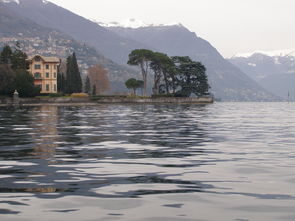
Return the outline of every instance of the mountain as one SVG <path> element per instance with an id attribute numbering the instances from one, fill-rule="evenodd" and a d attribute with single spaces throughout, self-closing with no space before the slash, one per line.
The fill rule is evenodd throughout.
<path id="1" fill-rule="evenodd" d="M 295 49 L 285 49 L 287 50 L 264 51 L 257 51 L 249 53 L 238 54 L 228 60 L 238 67 L 266 89 L 276 95 L 281 97 L 287 101 L 289 93 L 289 100 L 295 101 Z"/>
<path id="2" fill-rule="evenodd" d="M 95 48 L 90 47 L 83 43 L 76 41 L 71 37 L 57 30 L 42 26 L 29 19 L 16 14 L 7 7 L 7 0 L 4 3 L 0 1 L 0 48 L 7 44 L 13 47 L 17 41 L 21 44 L 22 49 L 29 55 L 40 54 L 47 56 L 57 56 L 61 58 L 65 58 L 75 50 L 78 60 L 78 61 L 82 74 L 86 72 L 89 67 L 96 64 L 101 64 L 108 70 L 111 83 L 112 92 L 120 92 L 126 90 L 124 83 L 129 77 L 138 77 L 138 72 L 126 66 L 117 64 L 97 52 Z M 12 4 L 17 4 L 19 1 L 8 1 Z"/>
<path id="3" fill-rule="evenodd" d="M 182 25 L 178 23 L 170 24 L 157 24 L 153 23 L 149 24 L 143 21 L 136 19 L 132 18 L 130 19 L 126 19 L 121 22 L 115 22 L 105 23 L 94 20 L 92 21 L 98 24 L 103 27 L 117 27 L 130 28 L 134 28 L 151 27 L 167 26 L 178 25 Z"/>
<path id="4" fill-rule="evenodd" d="M 240 70 L 221 56 L 217 50 L 207 41 L 199 37 L 193 32 L 190 31 L 181 24 L 171 25 L 146 25 L 135 28 L 126 27 L 121 27 L 119 23 L 116 25 L 104 25 L 107 29 L 125 38 L 129 38 L 148 46 L 149 49 L 155 49 L 161 52 L 166 53 L 171 56 L 190 56 L 193 60 L 200 61 L 206 66 L 209 79 L 212 90 L 216 97 L 220 98 L 227 101 L 269 101 L 278 99 L 264 89 Z"/>
<path id="5" fill-rule="evenodd" d="M 134 48 L 145 48 L 145 45 L 129 39 L 121 37 L 118 35 L 100 26 L 96 23 L 82 17 L 52 3 L 44 0 L 1 0 L 6 2 L 7 7 L 16 14 L 30 19 L 43 26 L 58 30 L 72 37 L 78 41 L 84 42 L 89 45 L 94 47 L 102 54 L 106 57 L 111 59 L 115 62 L 121 64 L 127 64 L 128 55 Z"/>
<path id="6" fill-rule="evenodd" d="M 174 25 L 148 25 L 144 27 L 138 26 L 139 28 L 103 27 L 96 23 L 86 19 L 54 4 L 43 0 L 1 0 L 16 15 L 29 19 L 44 27 L 50 28 L 62 32 L 78 41 L 94 47 L 101 54 L 120 64 L 125 65 L 131 50 L 139 48 L 146 48 L 166 53 L 170 55 L 190 56 L 194 60 L 200 61 L 205 64 L 209 78 L 213 93 L 219 98 L 226 101 L 269 101 L 277 99 L 273 95 L 269 93 L 236 67 L 224 59 L 210 43 L 199 37 L 180 24 Z M 123 72 L 121 76 L 113 75 L 123 79 Z"/>

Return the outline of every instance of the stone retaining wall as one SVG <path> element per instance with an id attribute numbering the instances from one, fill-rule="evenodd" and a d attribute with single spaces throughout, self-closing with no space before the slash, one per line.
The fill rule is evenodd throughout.
<path id="1" fill-rule="evenodd" d="M 92 104 L 92 105 L 96 104 L 105 103 L 122 104 L 126 103 L 150 104 L 163 104 L 168 103 L 173 104 L 171 103 L 178 104 L 204 104 L 213 103 L 213 98 L 208 97 L 198 98 L 176 98 L 172 97 L 166 98 L 128 98 L 104 97 L 97 100 L 92 100 L 89 98 L 20 98 L 18 105 L 38 105 L 47 104 L 51 105 L 66 104 L 68 105 L 73 104 Z M 13 105 L 14 103 L 12 98 L 2 98 L 0 101 L 0 105 L 3 106 Z"/>

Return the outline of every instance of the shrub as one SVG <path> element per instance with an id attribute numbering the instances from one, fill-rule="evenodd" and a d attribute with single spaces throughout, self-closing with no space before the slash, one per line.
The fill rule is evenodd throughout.
<path id="1" fill-rule="evenodd" d="M 175 95 L 173 94 L 157 94 L 155 95 L 150 96 L 153 98 L 162 98 L 175 97 Z"/>
<path id="2" fill-rule="evenodd" d="M 71 93 L 71 97 L 76 98 L 89 98 L 89 95 L 85 93 L 73 93 L 72 95 Z"/>
<path id="3" fill-rule="evenodd" d="M 99 100 L 105 98 L 126 98 L 129 96 L 125 95 L 94 95 L 96 96 L 92 96 L 91 99 L 94 100 Z"/>
<path id="4" fill-rule="evenodd" d="M 49 94 L 49 97 L 54 98 L 59 97 L 63 97 L 64 95 L 64 93 L 60 92 L 59 93 Z"/>

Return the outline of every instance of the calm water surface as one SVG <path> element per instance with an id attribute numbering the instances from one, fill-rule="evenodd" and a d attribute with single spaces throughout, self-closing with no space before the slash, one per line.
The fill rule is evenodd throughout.
<path id="1" fill-rule="evenodd" d="M 208 106 L 182 105 L 104 105 L 92 107 L 61 107 L 51 106 L 12 108 L 0 107 L 0 220 L 29 220 L 84 220 L 169 221 L 230 220 L 240 221 L 255 220 L 263 221 L 280 220 L 295 220 L 295 103 L 216 103 Z"/>

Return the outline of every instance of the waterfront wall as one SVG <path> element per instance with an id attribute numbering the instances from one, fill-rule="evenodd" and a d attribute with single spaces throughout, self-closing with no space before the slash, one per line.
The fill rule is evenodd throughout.
<path id="1" fill-rule="evenodd" d="M 179 98 L 173 97 L 153 98 L 117 98 L 109 97 L 107 98 L 102 98 L 97 101 L 99 103 L 149 103 L 153 104 L 154 103 L 158 104 L 173 103 L 177 104 L 186 103 L 201 103 L 199 104 L 213 103 L 213 98 L 209 97 L 197 98 Z"/>
<path id="2" fill-rule="evenodd" d="M 135 103 L 142 104 L 204 104 L 213 103 L 213 98 L 209 97 L 195 98 L 176 98 L 172 97 L 154 98 L 130 98 L 118 97 L 120 98 L 114 97 L 102 97 L 93 101 L 89 98 L 70 98 L 72 97 L 67 98 L 61 97 L 63 98 L 20 98 L 17 103 L 13 102 L 13 98 L 4 98 L 0 99 L 0 106 L 4 106 L 16 104 L 23 105 L 36 105 L 47 104 L 51 105 L 66 104 L 93 104 L 91 105 L 111 103 L 116 104 L 137 104 Z"/>

